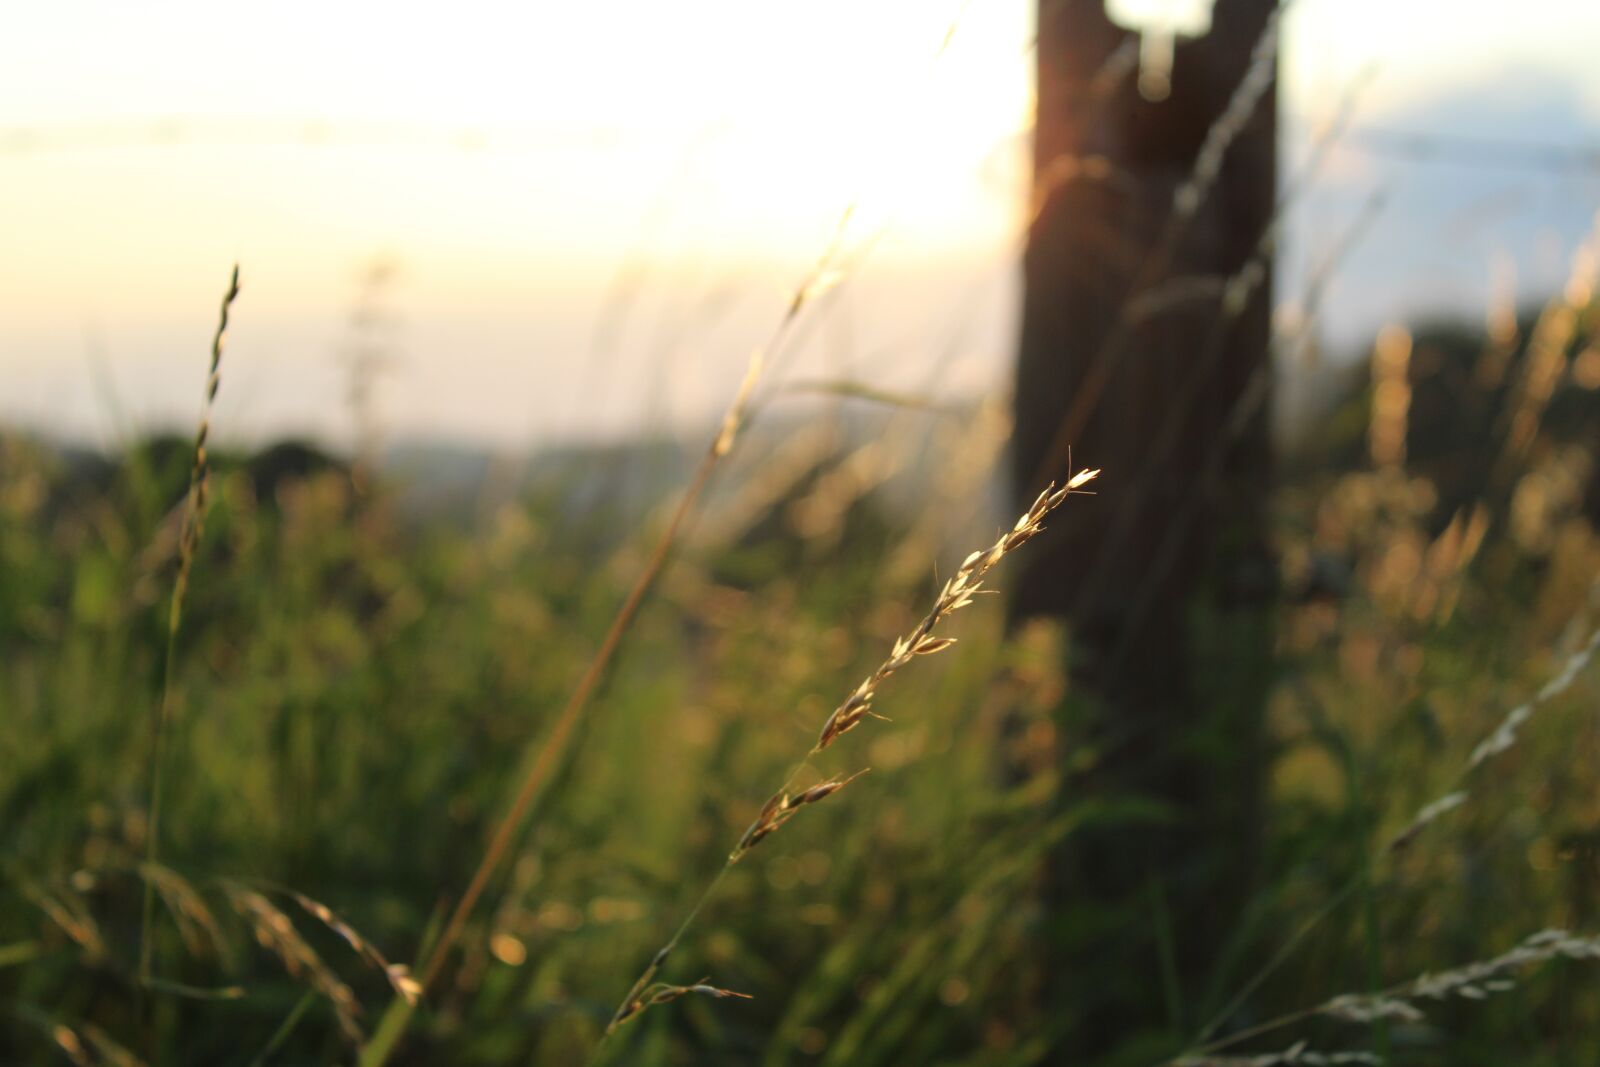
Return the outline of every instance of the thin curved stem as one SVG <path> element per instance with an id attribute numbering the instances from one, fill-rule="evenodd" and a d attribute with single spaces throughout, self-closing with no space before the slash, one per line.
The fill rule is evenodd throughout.
<path id="1" fill-rule="evenodd" d="M 175 693 L 174 679 L 177 639 L 191 573 L 208 503 L 209 466 L 207 450 L 212 407 L 220 385 L 220 364 L 231 306 L 239 294 L 239 266 L 235 264 L 219 310 L 219 318 L 210 349 L 210 360 L 178 544 L 179 565 L 169 609 L 166 647 L 163 665 L 161 695 L 153 729 L 148 820 L 146 830 L 146 863 L 154 867 L 159 861 L 161 815 L 163 807 L 164 767 Z M 141 915 L 138 977 L 141 987 L 150 985 L 154 960 L 152 928 L 155 912 L 155 888 L 146 880 Z"/>

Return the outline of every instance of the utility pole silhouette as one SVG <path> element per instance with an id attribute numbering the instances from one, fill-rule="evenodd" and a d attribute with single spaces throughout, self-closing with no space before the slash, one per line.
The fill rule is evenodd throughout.
<path id="1" fill-rule="evenodd" d="M 1046 888 L 1053 931 L 1049 1006 L 1081 1020 L 1063 1042 L 1080 1063 L 1137 1040 L 1197 1027 L 1217 956 L 1249 889 L 1259 833 L 1262 711 L 1270 674 L 1275 569 L 1266 545 L 1265 518 L 1271 466 L 1267 416 L 1271 290 L 1270 241 L 1276 184 L 1276 4 L 1271 0 L 1215 0 L 1209 32 L 1195 39 L 1146 41 L 1110 20 L 1100 0 L 1039 0 L 1033 221 L 1024 260 L 1025 291 L 1016 385 L 1013 486 L 1019 502 L 1065 471 L 1068 458 L 1106 470 L 1102 495 L 1059 520 L 1024 564 L 1011 601 L 1012 617 L 1053 616 L 1069 622 L 1071 695 L 1063 712 L 1062 746 L 1094 753 L 1092 769 L 1063 783 L 1063 801 L 1128 800 L 1145 815 L 1072 836 L 1049 865 Z"/>

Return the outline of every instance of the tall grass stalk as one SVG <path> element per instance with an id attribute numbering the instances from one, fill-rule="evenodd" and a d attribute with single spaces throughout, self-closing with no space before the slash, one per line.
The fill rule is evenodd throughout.
<path id="1" fill-rule="evenodd" d="M 1515 745 L 1516 731 L 1539 706 L 1566 691 L 1600 650 L 1600 628 L 1596 628 L 1578 648 L 1564 658 L 1561 667 L 1528 701 L 1511 710 L 1492 733 L 1477 746 L 1461 772 L 1456 789 L 1422 806 L 1409 823 L 1379 848 L 1363 847 L 1358 872 L 1310 916 L 1214 1018 L 1201 1030 L 1186 1057 L 1200 1057 L 1325 1012 L 1321 1006 L 1271 1020 L 1216 1041 L 1211 1037 L 1260 985 L 1281 966 L 1313 930 L 1358 892 L 1363 902 L 1363 937 L 1369 997 L 1378 998 L 1395 994 L 1395 989 L 1381 990 L 1381 937 L 1376 910 L 1379 896 L 1393 884 L 1385 876 L 1393 874 L 1392 868 L 1380 871 L 1379 865 L 1396 859 L 1433 823 L 1467 802 L 1470 796 L 1467 778 L 1482 763 Z M 1363 1020 L 1373 1023 L 1380 1054 L 1388 1054 L 1386 1024 L 1394 1013 Z M 1353 786 L 1359 787 L 1359 779 L 1346 751 L 1347 775 Z M 1555 954 L 1573 956 L 1582 954 L 1563 950 Z M 1361 808 L 1360 796 L 1354 802 Z"/>
<path id="2" fill-rule="evenodd" d="M 1044 518 L 1101 473 L 1086 468 L 1072 475 L 1060 489 L 1048 485 L 1025 514 L 989 548 L 971 553 L 943 587 L 929 612 L 911 632 L 896 640 L 890 654 L 827 718 L 813 747 L 792 767 L 779 790 L 769 798 L 667 942 L 653 955 L 616 1010 L 594 1054 L 599 1057 L 607 1039 L 623 1024 L 651 1007 L 690 993 L 714 990 L 716 995 L 730 995 L 714 987 L 666 985 L 655 981 L 660 970 L 720 886 L 729 871 L 752 848 L 794 816 L 800 808 L 827 798 L 864 772 L 847 777 L 833 777 L 799 792 L 793 791 L 795 782 L 814 758 L 870 716 L 875 716 L 871 706 L 880 685 L 919 656 L 934 654 L 951 646 L 956 639 L 933 634 L 939 623 L 972 601 L 989 570 L 1009 553 L 1043 530 Z"/>
<path id="3" fill-rule="evenodd" d="M 500 869 L 532 804 L 559 764 L 605 673 L 644 600 L 653 587 L 677 541 L 680 530 L 694 510 L 720 461 L 730 452 L 747 418 L 751 401 L 769 358 L 782 348 L 805 307 L 839 279 L 834 267 L 851 212 L 844 212 L 825 251 L 791 295 L 766 344 L 753 351 L 737 391 L 645 563 L 516 790 L 512 800 L 496 824 L 483 855 L 419 973 L 419 991 L 425 993 L 438 978 L 494 874 Z M 376 1067 L 386 1061 L 407 1026 L 415 1003 L 397 997 L 362 1056 L 361 1067 Z"/>
<path id="4" fill-rule="evenodd" d="M 209 465 L 207 447 L 210 434 L 212 409 L 220 384 L 220 364 L 232 306 L 239 294 L 239 265 L 235 264 L 219 309 L 218 322 L 212 339 L 208 369 L 178 543 L 178 568 L 169 609 L 161 695 L 153 726 L 148 815 L 146 830 L 146 865 L 153 869 L 158 866 L 160 851 L 160 818 L 163 804 L 166 752 L 173 714 L 176 647 L 187 591 L 209 501 Z M 153 925 L 157 889 L 152 880 L 145 879 L 141 919 L 138 976 L 142 987 L 150 983 L 154 961 Z"/>
<path id="5" fill-rule="evenodd" d="M 1556 959 L 1600 960 L 1600 937 L 1575 935 L 1562 929 L 1546 929 L 1526 937 L 1517 946 L 1495 957 L 1474 962 L 1439 973 L 1427 973 L 1370 993 L 1337 995 L 1315 1005 L 1273 1018 L 1164 1062 L 1163 1067 L 1193 1067 L 1213 1061 L 1210 1055 L 1249 1040 L 1317 1017 L 1359 1024 L 1381 1024 L 1390 1020 L 1420 1024 L 1427 1018 L 1418 1001 L 1444 1002 L 1449 1000 L 1480 1001 L 1515 988 L 1513 975 L 1529 967 Z"/>

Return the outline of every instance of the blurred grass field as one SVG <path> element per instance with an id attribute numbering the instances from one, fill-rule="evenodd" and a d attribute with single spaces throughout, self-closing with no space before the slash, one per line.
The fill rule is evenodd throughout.
<path id="1" fill-rule="evenodd" d="M 824 755 L 821 772 L 872 771 L 737 865 L 670 964 L 672 982 L 709 979 L 752 1000 L 684 999 L 638 1018 L 610 1048 L 617 1062 L 648 1064 L 1024 1064 L 1038 1062 L 1087 1020 L 1040 995 L 1052 970 L 1068 967 L 1161 1004 L 1166 1025 L 1127 1036 L 1117 1062 L 1154 1063 L 1178 1055 L 1243 989 L 1230 1029 L 1498 954 L 1545 927 L 1594 933 L 1600 888 L 1600 765 L 1592 671 L 1537 708 L 1513 747 L 1473 773 L 1469 799 L 1388 860 L 1381 848 L 1425 803 L 1454 789 L 1475 745 L 1557 673 L 1600 622 L 1600 539 L 1586 510 L 1595 383 L 1567 371 L 1530 446 L 1476 514 L 1448 497 L 1477 462 L 1446 419 L 1400 428 L 1412 456 L 1373 455 L 1374 390 L 1365 380 L 1285 457 L 1273 528 L 1288 597 L 1279 609 L 1264 861 L 1202 999 L 1184 998 L 1163 976 L 1174 937 L 1158 899 L 1126 902 L 1144 939 L 1118 971 L 1050 949 L 1108 915 L 1043 907 L 1038 876 L 1047 851 L 1083 827 L 1172 817 L 1137 801 L 1075 790 L 1098 756 L 1077 726 L 1065 672 L 1071 637 L 1044 623 L 1007 633 L 1001 604 L 986 599 L 949 624 L 959 645 L 885 685 L 873 721 Z M 416 965 L 482 854 L 485 840 L 657 538 L 681 461 L 667 444 L 573 458 L 530 479 L 512 472 L 448 507 L 419 507 L 400 469 L 363 473 L 310 451 L 215 455 L 212 498 L 178 639 L 160 868 L 146 867 L 149 756 L 190 457 L 182 441 L 143 440 L 101 459 L 12 434 L 0 438 L 0 1063 L 292 1064 L 354 1061 L 327 987 L 347 985 L 369 1035 L 394 995 L 388 981 L 293 892 L 326 906 L 392 961 Z M 391 1063 L 583 1063 L 629 981 L 676 925 L 828 712 L 920 616 L 943 576 L 1010 521 L 995 500 L 1007 420 L 996 404 L 935 413 L 842 397 L 751 435 L 675 552 L 441 982 L 428 994 Z M 1572 1065 L 1600 1062 L 1600 971 L 1566 960 L 1517 975 L 1513 990 L 1431 1005 L 1427 1022 L 1363 1026 L 1317 1018 L 1247 1048 L 1387 1049 L 1396 1063 Z M 269 899 L 320 964 L 290 971 L 235 904 L 244 889 Z M 140 901 L 147 879 L 160 891 L 154 943 L 160 988 L 139 984 Z M 1480 337 L 1416 338 L 1448 370 L 1472 356 Z M 1115 470 L 1068 508 L 1116 506 Z"/>

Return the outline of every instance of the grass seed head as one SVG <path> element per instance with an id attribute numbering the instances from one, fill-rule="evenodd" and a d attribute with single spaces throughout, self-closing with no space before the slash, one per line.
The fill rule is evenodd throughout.
<path id="1" fill-rule="evenodd" d="M 727 998 L 754 999 L 751 995 L 707 984 L 709 979 L 702 979 L 696 983 L 681 986 L 658 983 L 647 987 L 642 993 L 627 1004 L 616 1016 L 608 1028 L 609 1032 L 651 1007 L 667 1003 L 689 995 L 701 995 L 721 999 Z"/>
<path id="2" fill-rule="evenodd" d="M 360 1023 L 361 1008 L 353 992 L 326 964 L 312 946 L 301 937 L 290 918 L 261 893 L 235 883 L 224 883 L 224 890 L 230 903 L 238 913 L 250 923 L 258 943 L 278 958 L 291 977 L 304 978 L 313 989 L 328 999 L 332 1005 L 341 1030 L 352 1043 L 359 1044 L 366 1039 Z"/>

